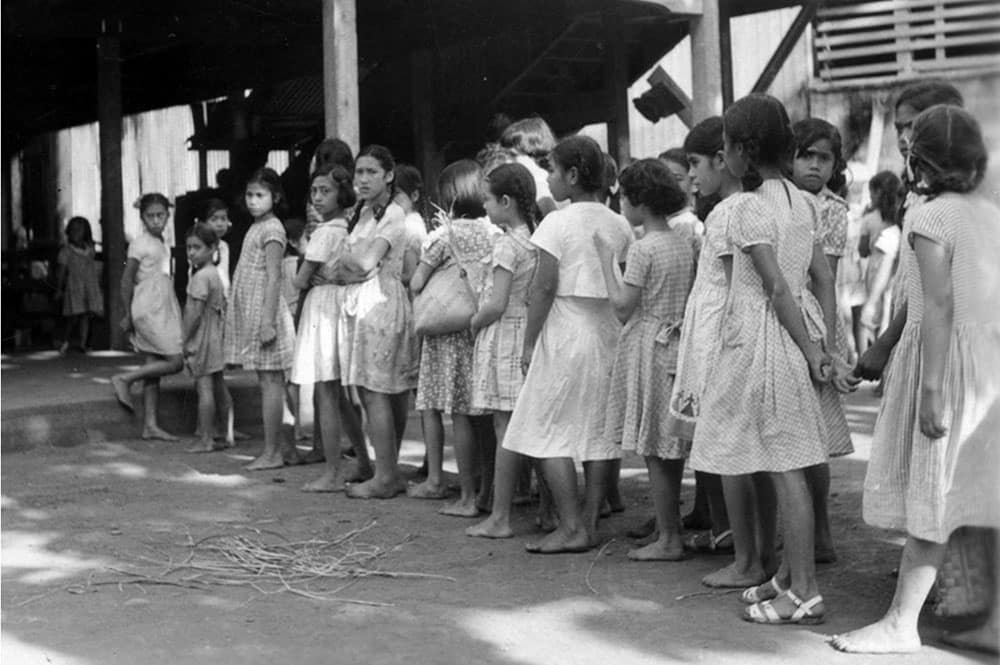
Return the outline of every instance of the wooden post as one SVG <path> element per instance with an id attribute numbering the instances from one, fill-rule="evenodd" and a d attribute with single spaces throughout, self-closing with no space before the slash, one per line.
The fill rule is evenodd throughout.
<path id="1" fill-rule="evenodd" d="M 704 0 L 702 6 L 702 15 L 691 18 L 692 82 L 693 97 L 692 102 L 693 119 L 696 123 L 714 115 L 721 115 L 723 108 L 720 33 L 720 21 L 719 0 Z"/>
<path id="2" fill-rule="evenodd" d="M 628 97 L 629 80 L 624 18 L 619 11 L 608 11 L 603 14 L 605 41 L 608 51 L 606 57 L 605 84 L 606 96 L 609 104 L 607 129 L 608 137 L 608 151 L 622 169 L 630 160 L 629 108 Z"/>
<path id="3" fill-rule="evenodd" d="M 356 0 L 322 0 L 324 117 L 326 137 L 343 139 L 355 153 L 360 149 L 359 94 L 358 59 L 356 16 Z"/>
<path id="4" fill-rule="evenodd" d="M 106 296 L 111 348 L 124 349 L 125 337 L 119 324 L 126 312 L 121 301 L 121 282 L 126 258 L 125 249 L 122 173 L 122 94 L 120 48 L 120 22 L 116 19 L 104 19 L 101 24 L 101 31 L 97 44 L 97 86 L 101 183 L 101 225 L 108 287 Z"/>
<path id="5" fill-rule="evenodd" d="M 723 110 L 732 104 L 734 100 L 733 65 L 732 58 L 731 21 L 731 10 L 729 1 L 723 0 L 719 7 L 720 65 L 722 104 Z"/>
<path id="6" fill-rule="evenodd" d="M 411 53 L 410 59 L 411 71 L 411 95 L 415 164 L 424 177 L 424 196 L 433 199 L 436 195 L 436 183 L 443 166 L 440 152 L 435 139 L 434 115 L 433 54 L 429 49 L 420 49 Z"/>

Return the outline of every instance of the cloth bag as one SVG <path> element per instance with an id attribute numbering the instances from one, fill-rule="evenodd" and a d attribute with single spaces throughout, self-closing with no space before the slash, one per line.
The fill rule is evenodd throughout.
<path id="1" fill-rule="evenodd" d="M 467 275 L 451 242 L 451 228 L 449 224 L 447 242 L 453 262 L 447 262 L 435 269 L 425 286 L 413 300 L 414 326 L 416 334 L 422 336 L 432 336 L 446 334 L 468 329 L 472 317 L 477 311 L 477 300 L 468 282 Z"/>

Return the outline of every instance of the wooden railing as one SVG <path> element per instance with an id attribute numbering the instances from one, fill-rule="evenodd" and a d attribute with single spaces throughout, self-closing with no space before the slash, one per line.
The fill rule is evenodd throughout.
<path id="1" fill-rule="evenodd" d="M 827 82 L 844 82 L 928 75 L 946 76 L 949 72 L 1000 71 L 1000 3 L 996 0 L 878 0 L 870 1 L 829 2 L 817 12 L 814 43 L 818 79 Z"/>

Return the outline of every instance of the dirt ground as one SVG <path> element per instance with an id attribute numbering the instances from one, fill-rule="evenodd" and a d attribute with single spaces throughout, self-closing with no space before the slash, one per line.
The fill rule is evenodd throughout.
<path id="1" fill-rule="evenodd" d="M 523 543 L 536 535 L 531 508 L 517 512 L 515 539 L 494 541 L 464 537 L 465 520 L 436 514 L 437 502 L 400 498 L 386 502 L 349 500 L 342 495 L 308 495 L 298 487 L 320 472 L 314 465 L 250 474 L 241 468 L 260 444 L 252 439 L 230 453 L 184 455 L 183 445 L 134 441 L 90 443 L 72 448 L 41 447 L 2 455 L 2 657 L 4 664 L 267 663 L 364 663 L 577 665 L 697 663 L 985 663 L 993 660 L 947 649 L 935 640 L 946 625 L 927 612 L 921 629 L 927 646 L 916 656 L 844 656 L 824 643 L 827 636 L 878 618 L 891 596 L 901 537 L 872 529 L 860 522 L 860 494 L 875 403 L 868 392 L 853 399 L 849 410 L 859 452 L 834 462 L 832 511 L 840 562 L 818 568 L 828 610 L 827 624 L 808 628 L 757 627 L 739 620 L 740 603 L 734 595 L 707 592 L 698 579 L 728 561 L 725 557 L 706 556 L 677 563 L 634 563 L 626 560 L 626 530 L 650 514 L 646 475 L 637 459 L 628 460 L 621 480 L 628 510 L 601 522 L 608 544 L 598 552 L 552 556 L 527 555 Z M 189 543 L 217 535 L 328 541 L 375 522 L 356 542 L 390 549 L 377 565 L 383 570 L 447 577 L 363 578 L 338 592 L 339 600 L 318 600 L 269 587 L 258 590 L 245 585 L 192 588 L 134 581 L 124 570 L 154 578 L 189 554 Z M 403 448 L 405 463 L 419 465 L 420 444 L 409 440 Z M 317 592 L 334 589 L 336 582 L 303 586 Z M 690 477 L 684 492 L 690 506 Z"/>

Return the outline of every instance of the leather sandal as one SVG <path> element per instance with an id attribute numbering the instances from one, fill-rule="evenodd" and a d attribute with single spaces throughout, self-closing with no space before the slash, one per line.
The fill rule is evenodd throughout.
<path id="1" fill-rule="evenodd" d="M 782 594 L 791 600 L 796 609 L 789 615 L 783 617 L 772 604 L 773 601 L 761 601 L 745 608 L 742 618 L 746 621 L 756 623 L 774 625 L 794 624 L 811 625 L 822 623 L 824 619 L 824 614 L 812 612 L 814 607 L 823 602 L 822 596 L 818 594 L 807 601 L 803 601 L 789 589 Z"/>
<path id="2" fill-rule="evenodd" d="M 773 576 L 770 580 L 759 585 L 744 589 L 740 596 L 741 601 L 750 605 L 764 601 L 770 600 L 787 591 L 778 582 Z"/>

